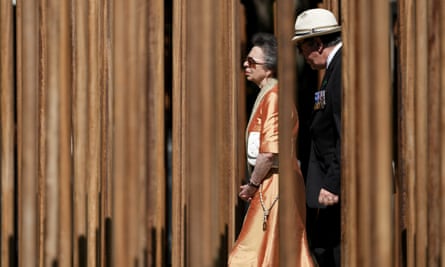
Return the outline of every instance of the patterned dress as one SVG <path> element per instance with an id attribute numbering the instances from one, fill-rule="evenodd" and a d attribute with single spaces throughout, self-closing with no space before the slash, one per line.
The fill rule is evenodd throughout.
<path id="1" fill-rule="evenodd" d="M 279 181 L 278 166 L 275 165 L 263 181 L 261 186 L 251 201 L 239 236 L 229 256 L 228 266 L 233 267 L 279 267 L 279 238 L 278 233 Z M 278 154 L 279 145 L 278 140 L 278 85 L 276 79 L 272 79 L 262 89 L 258 95 L 246 130 L 246 135 L 248 163 L 252 168 L 255 164 L 256 156 L 260 153 L 273 153 Z M 303 179 L 296 164 L 296 170 L 299 174 L 297 184 L 298 203 L 295 203 L 295 224 L 297 235 L 295 239 L 299 249 L 294 252 L 300 267 L 314 266 L 309 251 L 305 228 L 305 194 Z M 294 128 L 292 144 L 294 144 L 298 130 L 298 122 L 296 109 L 293 114 Z M 265 210 L 269 213 L 266 220 L 263 219 Z"/>

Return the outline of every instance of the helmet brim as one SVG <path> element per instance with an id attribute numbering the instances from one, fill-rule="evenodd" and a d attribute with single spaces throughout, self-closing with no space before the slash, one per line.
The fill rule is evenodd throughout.
<path id="1" fill-rule="evenodd" d="M 296 43 L 305 39 L 315 37 L 329 34 L 341 31 L 341 26 L 335 26 L 328 30 L 312 31 L 308 31 L 300 33 L 295 33 L 293 37 L 292 36 L 292 41 Z"/>

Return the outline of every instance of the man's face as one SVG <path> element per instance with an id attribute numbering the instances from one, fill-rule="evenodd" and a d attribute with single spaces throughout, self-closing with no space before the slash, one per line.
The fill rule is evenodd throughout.
<path id="1" fill-rule="evenodd" d="M 297 47 L 300 54 L 304 57 L 305 61 L 309 64 L 312 69 L 316 70 L 320 70 L 325 68 L 326 64 L 326 60 L 324 56 L 323 55 L 323 51 L 324 47 L 322 42 L 320 38 L 316 37 L 312 38 L 306 39 L 297 44 Z"/>

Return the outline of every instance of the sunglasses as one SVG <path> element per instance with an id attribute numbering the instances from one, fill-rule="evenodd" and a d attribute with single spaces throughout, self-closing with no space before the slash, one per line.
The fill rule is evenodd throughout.
<path id="1" fill-rule="evenodd" d="M 312 39 L 306 39 L 300 42 L 296 45 L 299 52 L 299 53 L 303 53 L 304 48 L 303 47 L 304 44 L 308 44 L 309 46 L 313 46 L 314 42 Z"/>
<path id="2" fill-rule="evenodd" d="M 247 64 L 248 62 L 248 67 L 253 68 L 257 67 L 255 66 L 258 65 L 262 65 L 266 64 L 263 62 L 259 62 L 255 61 L 256 60 L 251 57 L 247 57 L 246 60 Z"/>

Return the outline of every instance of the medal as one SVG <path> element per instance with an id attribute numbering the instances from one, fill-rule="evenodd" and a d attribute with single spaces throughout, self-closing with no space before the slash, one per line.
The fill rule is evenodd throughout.
<path id="1" fill-rule="evenodd" d="M 314 99 L 314 110 L 324 109 L 326 105 L 326 101 L 325 92 L 327 91 L 323 90 L 322 90 L 315 92 Z"/>

